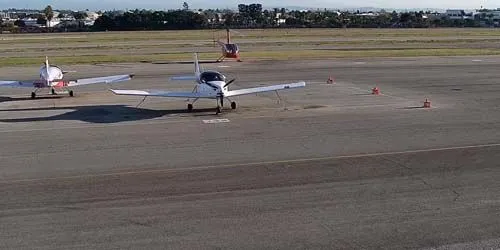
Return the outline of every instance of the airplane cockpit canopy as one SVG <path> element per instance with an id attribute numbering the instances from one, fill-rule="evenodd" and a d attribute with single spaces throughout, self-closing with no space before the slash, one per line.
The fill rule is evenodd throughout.
<path id="1" fill-rule="evenodd" d="M 225 44 L 225 48 L 227 52 L 232 53 L 236 53 L 238 50 L 238 46 L 235 44 Z"/>
<path id="2" fill-rule="evenodd" d="M 200 78 L 201 81 L 204 82 L 221 81 L 225 81 L 225 76 L 222 74 L 218 72 L 207 71 L 209 72 L 205 72 L 201 73 Z"/>

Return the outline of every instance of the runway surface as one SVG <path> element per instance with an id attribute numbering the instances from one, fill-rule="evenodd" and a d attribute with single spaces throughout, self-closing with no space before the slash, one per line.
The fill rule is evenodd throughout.
<path id="1" fill-rule="evenodd" d="M 236 80 L 232 89 L 304 80 L 308 84 L 305 89 L 281 92 L 282 103 L 278 103 L 275 93 L 239 97 L 237 110 L 226 109 L 222 115 L 214 116 L 215 101 L 195 102 L 195 113 L 186 113 L 186 100 L 150 98 L 136 108 L 142 98 L 115 96 L 102 85 L 75 88 L 76 97 L 49 96 L 34 100 L 28 99 L 31 89 L 2 89 L 0 100 L 0 191 L 0 248 L 37 248 L 41 249 L 98 248 L 162 249 L 167 248 L 293 249 L 312 248 L 345 249 L 359 248 L 422 249 L 461 249 L 465 247 L 498 247 L 500 234 L 499 159 L 500 152 L 499 77 L 500 57 L 459 57 L 455 58 L 382 59 L 290 62 L 256 62 L 204 64 L 205 68 L 220 70 Z M 192 82 L 169 82 L 169 76 L 191 73 L 192 64 L 118 64 L 71 66 L 74 78 L 124 73 L 136 73 L 132 81 L 112 85 L 117 88 L 192 90 Z M 3 78 L 27 80 L 37 76 L 37 67 L 0 69 Z M 432 109 L 421 108 L 426 97 L 432 102 Z M 380 87 L 382 95 L 371 95 L 374 86 Z M 330 76 L 336 80 L 334 84 L 325 83 Z"/>

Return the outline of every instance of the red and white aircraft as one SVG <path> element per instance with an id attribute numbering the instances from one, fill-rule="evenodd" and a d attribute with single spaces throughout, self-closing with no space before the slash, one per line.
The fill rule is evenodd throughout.
<path id="1" fill-rule="evenodd" d="M 65 74 L 73 71 L 63 71 L 60 67 L 53 65 L 49 65 L 47 56 L 45 62 L 39 70 L 39 75 L 40 79 L 33 81 L 0 81 L 0 87 L 10 87 L 31 88 L 35 88 L 31 94 L 32 99 L 36 98 L 36 93 L 41 89 L 46 88 L 50 88 L 52 94 L 57 94 L 58 91 L 65 90 L 70 96 L 74 96 L 74 92 L 70 88 L 75 86 L 100 83 L 111 83 L 131 80 L 134 75 L 132 74 L 108 76 L 91 78 L 87 78 L 68 81 L 63 79 Z"/>
<path id="2" fill-rule="evenodd" d="M 173 77 L 172 80 L 194 80 L 196 85 L 192 91 L 179 92 L 175 92 L 159 90 L 120 90 L 110 89 L 114 94 L 121 95 L 144 96 L 145 99 L 147 96 L 166 97 L 173 97 L 193 99 L 195 100 L 187 105 L 188 111 L 192 111 L 194 102 L 201 98 L 210 99 L 216 99 L 217 105 L 216 114 L 220 113 L 222 109 L 224 99 L 228 99 L 231 103 L 231 108 L 236 109 L 236 102 L 229 100 L 230 97 L 257 93 L 274 91 L 278 94 L 277 90 L 284 90 L 303 87 L 306 85 L 303 81 L 294 83 L 274 85 L 270 86 L 232 90 L 228 90 L 228 85 L 234 82 L 235 78 L 226 82 L 226 77 L 222 74 L 216 71 L 202 71 L 200 66 L 199 66 L 197 54 L 195 52 L 194 57 L 195 72 L 194 76 L 187 76 Z"/>
<path id="3" fill-rule="evenodd" d="M 221 42 L 223 41 L 218 40 L 217 43 L 221 46 L 222 54 L 217 60 L 216 62 L 220 62 L 224 61 L 225 58 L 232 58 L 237 60 L 237 62 L 242 62 L 240 58 L 239 50 L 239 46 L 235 43 L 231 43 L 230 34 L 230 29 L 226 27 L 227 39 L 227 43 Z"/>

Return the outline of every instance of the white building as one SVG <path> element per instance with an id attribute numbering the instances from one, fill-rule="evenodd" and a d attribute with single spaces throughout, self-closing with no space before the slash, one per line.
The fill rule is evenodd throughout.
<path id="1" fill-rule="evenodd" d="M 500 20 L 500 9 L 496 9 L 498 10 L 490 10 L 482 12 L 479 12 L 474 15 L 479 16 L 480 19 L 496 20 Z"/>
<path id="2" fill-rule="evenodd" d="M 465 10 L 461 9 L 448 9 L 447 11 L 446 9 L 445 15 L 449 18 L 453 20 L 454 19 L 461 19 L 459 20 L 468 19 L 473 19 L 473 13 L 466 13 Z"/>
<path id="3" fill-rule="evenodd" d="M 53 18 L 50 22 L 48 21 L 43 25 L 37 23 L 37 20 L 39 19 L 31 18 L 23 18 L 25 19 L 21 19 L 27 27 L 28 26 L 45 27 L 49 26 L 50 27 L 54 27 L 60 23 L 60 20 L 57 18 Z"/>
<path id="4" fill-rule="evenodd" d="M 89 20 L 94 20 L 94 21 L 100 17 L 100 15 L 95 12 L 89 11 L 84 12 L 86 13 L 88 21 Z"/>

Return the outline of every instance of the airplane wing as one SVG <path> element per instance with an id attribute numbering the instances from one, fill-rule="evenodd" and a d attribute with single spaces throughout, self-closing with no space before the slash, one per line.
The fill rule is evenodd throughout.
<path id="1" fill-rule="evenodd" d="M 16 81 L 0 81 L 0 87 L 7 87 L 24 88 L 22 87 L 30 88 L 34 88 L 34 82 L 30 82 Z"/>
<path id="2" fill-rule="evenodd" d="M 249 94 L 267 92 L 272 91 L 285 90 L 294 88 L 298 88 L 305 87 L 305 82 L 301 82 L 286 84 L 274 85 L 262 87 L 251 88 L 243 89 L 229 91 L 224 95 L 228 97 L 234 96 L 245 95 Z"/>
<path id="3" fill-rule="evenodd" d="M 73 81 L 69 81 L 68 86 L 74 86 L 91 84 L 102 83 L 111 83 L 124 81 L 131 80 L 134 76 L 133 74 L 130 74 L 126 75 L 118 75 L 101 77 L 89 78 L 80 79 Z"/>
<path id="4" fill-rule="evenodd" d="M 145 96 L 169 97 L 190 98 L 215 98 L 215 96 L 201 93 L 191 92 L 176 92 L 172 91 L 150 90 L 120 90 L 110 89 L 114 94 L 119 95 Z"/>

